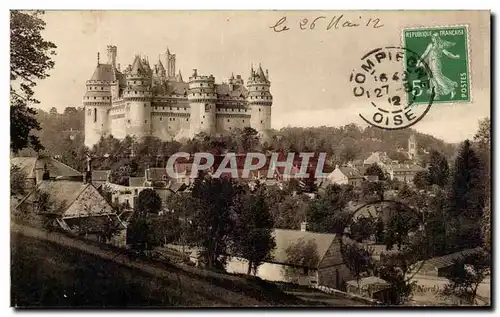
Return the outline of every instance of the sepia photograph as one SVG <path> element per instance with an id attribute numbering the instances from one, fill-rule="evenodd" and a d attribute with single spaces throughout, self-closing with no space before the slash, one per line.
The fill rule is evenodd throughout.
<path id="1" fill-rule="evenodd" d="M 492 267 L 491 66 L 492 12 L 485 10 L 345 10 L 341 11 L 241 10 L 10 10 L 10 157 L 10 306 L 17 310 L 32 308 L 238 308 L 340 308 L 385 309 L 434 307 L 492 309 Z"/>

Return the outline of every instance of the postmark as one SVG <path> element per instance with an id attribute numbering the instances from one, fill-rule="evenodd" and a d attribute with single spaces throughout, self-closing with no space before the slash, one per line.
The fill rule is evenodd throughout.
<path id="1" fill-rule="evenodd" d="M 369 124 L 383 129 L 392 130 L 405 129 L 415 124 L 423 118 L 431 108 L 434 99 L 433 88 L 430 94 L 423 95 L 421 104 L 415 104 L 416 97 L 420 92 L 413 86 L 409 84 L 409 80 L 420 80 L 421 87 L 430 88 L 430 80 L 433 76 L 431 71 L 426 62 L 420 60 L 420 56 L 408 48 L 397 46 L 387 46 L 373 49 L 367 52 L 361 57 L 360 62 L 350 75 L 349 80 L 351 84 L 354 100 L 358 106 L 360 117 Z"/>
<path id="2" fill-rule="evenodd" d="M 426 63 L 433 75 L 430 79 L 430 87 L 421 87 L 421 79 L 411 76 L 408 80 L 410 91 L 415 90 L 416 94 L 414 104 L 424 104 L 433 90 L 435 91 L 434 103 L 446 103 L 467 102 L 471 102 L 471 81 L 469 67 L 469 37 L 468 28 L 465 24 L 460 26 L 446 26 L 423 28 L 405 28 L 403 31 L 403 46 L 416 53 L 420 57 L 420 61 Z"/>

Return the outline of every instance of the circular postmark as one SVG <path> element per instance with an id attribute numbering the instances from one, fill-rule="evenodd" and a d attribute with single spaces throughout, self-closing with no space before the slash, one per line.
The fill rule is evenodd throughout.
<path id="1" fill-rule="evenodd" d="M 436 93 L 429 83 L 432 76 L 430 69 L 424 60 L 416 53 L 404 47 L 388 46 L 374 49 L 366 53 L 361 59 L 360 65 L 352 71 L 349 78 L 352 88 L 352 93 L 360 108 L 359 116 L 367 123 L 376 127 L 389 130 L 397 130 L 407 128 L 415 124 L 423 118 L 431 108 Z"/>

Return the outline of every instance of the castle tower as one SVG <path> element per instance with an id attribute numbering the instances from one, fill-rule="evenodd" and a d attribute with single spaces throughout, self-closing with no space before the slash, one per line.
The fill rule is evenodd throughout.
<path id="1" fill-rule="evenodd" d="M 108 133 L 108 112 L 111 107 L 111 84 L 114 79 L 112 65 L 108 64 L 101 64 L 99 58 L 99 52 L 97 58 L 97 65 L 91 79 L 86 81 L 86 92 L 83 98 L 83 104 L 85 111 L 85 145 L 90 148 L 99 142 L 100 138 Z"/>
<path id="2" fill-rule="evenodd" d="M 411 160 L 413 160 L 417 158 L 417 143 L 416 138 L 414 134 L 412 134 L 408 140 L 408 155 Z"/>
<path id="3" fill-rule="evenodd" d="M 168 48 L 167 49 L 166 55 L 167 67 L 167 74 L 168 78 L 174 78 L 176 75 L 176 65 L 175 67 L 176 60 L 176 56 L 175 54 L 171 54 Z"/>
<path id="4" fill-rule="evenodd" d="M 107 64 L 112 65 L 113 69 L 117 68 L 116 67 L 117 48 L 116 46 L 108 45 L 107 48 L 107 55 L 108 59 Z"/>
<path id="5" fill-rule="evenodd" d="M 192 139 L 197 133 L 204 132 L 210 135 L 216 134 L 216 104 L 217 96 L 215 92 L 215 79 L 212 75 L 208 76 L 199 76 L 195 68 L 191 77 L 189 77 L 189 84 L 188 99 L 190 106 L 190 130 L 189 135 Z"/>
<path id="6" fill-rule="evenodd" d="M 138 138 L 141 138 L 151 133 L 151 99 L 152 95 L 151 88 L 151 79 L 152 71 L 146 62 L 146 64 L 137 54 L 130 70 L 126 75 L 127 82 L 127 86 L 123 94 L 125 102 L 125 113 L 126 125 L 125 127 L 127 135 L 134 135 Z"/>
<path id="7" fill-rule="evenodd" d="M 247 83 L 248 92 L 248 96 L 247 98 L 251 113 L 250 125 L 258 132 L 260 137 L 264 139 L 268 137 L 268 132 L 271 127 L 271 116 L 272 96 L 270 92 L 270 82 L 268 76 L 265 75 L 261 65 L 255 72 L 252 66 L 251 73 Z"/>

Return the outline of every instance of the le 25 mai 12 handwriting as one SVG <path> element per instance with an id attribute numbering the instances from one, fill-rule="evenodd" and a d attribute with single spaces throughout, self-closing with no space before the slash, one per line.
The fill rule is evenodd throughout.
<path id="1" fill-rule="evenodd" d="M 313 19 L 304 18 L 297 22 L 298 26 L 301 30 L 306 30 L 323 29 L 327 31 L 332 29 L 336 30 L 344 28 L 349 28 L 364 27 L 377 29 L 384 26 L 379 18 L 364 18 L 360 16 L 356 19 L 346 19 L 343 14 L 338 16 L 329 17 L 323 16 L 318 16 Z M 275 24 L 269 27 L 274 31 L 278 33 L 288 31 L 292 29 L 288 25 L 287 17 L 285 16 L 278 20 Z"/>

